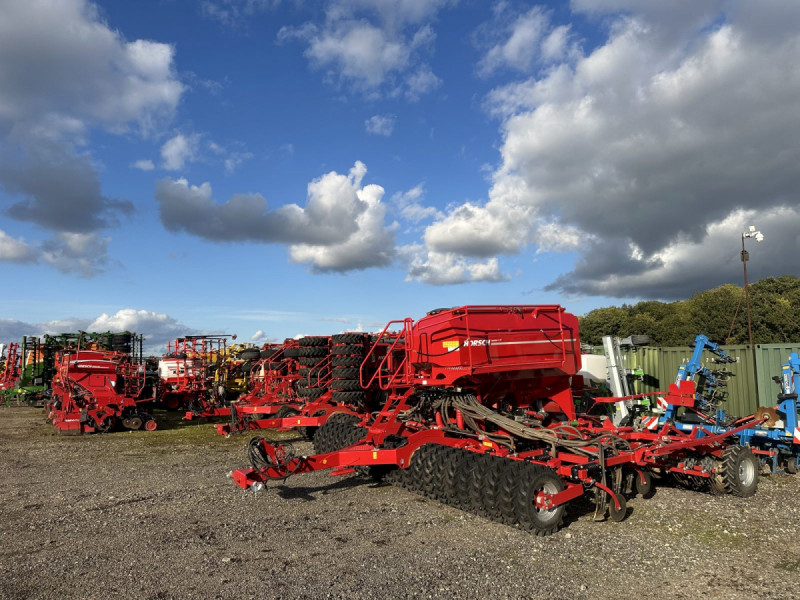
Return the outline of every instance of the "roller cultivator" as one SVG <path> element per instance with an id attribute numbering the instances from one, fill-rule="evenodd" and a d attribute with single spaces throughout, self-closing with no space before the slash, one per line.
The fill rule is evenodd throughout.
<path id="1" fill-rule="evenodd" d="M 572 380 L 581 369 L 577 319 L 558 305 L 537 306 L 470 306 L 432 311 L 417 322 L 407 319 L 391 322 L 380 334 L 360 343 L 336 336 L 331 340 L 332 372 L 328 388 L 341 393 L 353 391 L 357 359 L 359 391 L 372 409 L 329 415 L 314 436 L 314 456 L 297 455 L 292 447 L 255 437 L 249 444 L 250 468 L 234 471 L 231 476 L 240 488 L 262 490 L 269 480 L 330 468 L 335 476 L 358 471 L 461 509 L 540 535 L 551 535 L 561 526 L 568 502 L 586 495 L 595 501 L 595 520 L 623 520 L 627 513 L 627 497 L 651 494 L 654 474 L 673 473 L 694 489 L 746 497 L 756 492 L 759 462 L 750 448 L 737 444 L 736 436 L 761 421 L 755 417 L 740 420 L 720 431 L 697 426 L 686 433 L 669 420 L 654 430 L 643 427 L 641 418 L 631 425 L 615 426 L 610 418 L 576 413 L 572 397 Z M 676 407 L 697 403 L 694 381 L 684 378 L 669 387 L 665 402 Z"/>

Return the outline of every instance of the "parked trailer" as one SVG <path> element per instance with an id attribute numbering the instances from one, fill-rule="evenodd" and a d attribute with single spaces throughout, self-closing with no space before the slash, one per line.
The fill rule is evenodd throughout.
<path id="1" fill-rule="evenodd" d="M 576 414 L 570 381 L 581 368 L 577 318 L 557 305 L 526 305 L 518 306 L 467 306 L 433 311 L 415 323 L 411 319 L 389 322 L 360 367 L 360 383 L 365 390 L 376 385 L 387 397 L 380 411 L 357 425 L 329 423 L 320 427 L 315 440 L 315 456 L 296 455 L 291 445 L 254 438 L 248 446 L 251 467 L 231 472 L 239 487 L 261 490 L 270 479 L 284 479 L 289 475 L 334 468 L 333 474 L 351 473 L 356 466 L 421 493 L 544 536 L 559 529 L 567 502 L 589 493 L 596 502 L 595 518 L 621 520 L 626 516 L 626 494 L 650 492 L 653 471 L 679 473 L 707 483 L 707 488 L 745 496 L 755 493 L 758 478 L 748 478 L 748 469 L 737 468 L 756 459 L 747 448 L 730 444 L 732 436 L 755 423 L 755 419 L 723 433 L 683 433 L 667 423 L 656 432 L 635 426 L 615 427 L 610 419 Z M 693 382 L 671 385 L 668 395 L 673 403 L 686 402 L 695 392 Z M 383 356 L 373 373 L 363 369 L 382 344 Z M 709 471 L 688 460 L 688 456 L 699 456 L 714 466 Z M 390 345 L 383 342 L 390 327 L 401 326 Z"/>

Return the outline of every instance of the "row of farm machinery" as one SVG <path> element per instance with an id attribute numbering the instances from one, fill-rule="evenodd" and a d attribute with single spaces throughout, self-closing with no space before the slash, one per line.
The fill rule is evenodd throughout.
<path id="1" fill-rule="evenodd" d="M 80 347 L 57 353 L 57 367 L 48 392 L 48 408 L 77 420 L 79 431 L 107 431 L 118 423 L 130 429 L 156 427 L 145 407 L 156 399 L 169 409 L 184 408 L 186 420 L 210 417 L 226 419 L 214 427 L 223 435 L 272 430 L 295 430 L 300 438 L 313 441 L 313 454 L 299 453 L 292 442 L 258 435 L 247 443 L 248 466 L 229 473 L 239 487 L 261 492 L 271 480 L 327 469 L 335 476 L 358 472 L 542 536 L 560 528 L 567 503 L 586 496 L 595 503 L 595 520 L 624 520 L 631 495 L 650 495 L 654 482 L 670 476 L 680 485 L 713 494 L 754 495 L 761 471 L 796 473 L 800 459 L 797 391 L 800 386 L 800 358 L 793 352 L 780 375 L 777 404 L 742 418 L 725 413 L 726 353 L 706 337 L 698 335 L 692 356 L 665 391 L 654 394 L 630 394 L 626 385 L 611 386 L 613 395 L 602 395 L 583 371 L 577 318 L 556 305 L 517 305 L 513 306 L 465 306 L 431 311 L 419 320 L 392 321 L 379 333 L 348 332 L 329 336 L 308 336 L 262 347 L 230 344 L 227 336 L 197 336 L 176 339 L 151 371 L 140 354 Z M 625 382 L 612 353 L 607 352 L 607 379 Z M 18 351 L 8 349 L 5 370 Z M 65 416 L 55 426 L 67 430 Z M 102 388 L 111 399 L 99 400 Z"/>
<path id="2" fill-rule="evenodd" d="M 20 343 L 8 343 L 0 369 L 0 392 L 9 404 L 13 402 L 44 406 L 50 420 L 59 432 L 70 433 L 107 432 L 117 428 L 155 430 L 158 426 L 152 415 L 152 408 L 207 410 L 236 398 L 248 387 L 251 364 L 259 360 L 263 351 L 250 345 L 236 344 L 228 345 L 228 336 L 189 336 L 170 342 L 168 353 L 159 358 L 143 356 L 143 336 L 127 332 L 86 333 L 80 332 L 40 337 L 25 336 Z"/>

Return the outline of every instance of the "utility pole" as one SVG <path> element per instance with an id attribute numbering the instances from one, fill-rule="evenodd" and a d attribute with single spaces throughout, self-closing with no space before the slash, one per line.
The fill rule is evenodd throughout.
<path id="1" fill-rule="evenodd" d="M 744 276 L 744 285 L 746 300 L 746 305 L 748 326 L 749 342 L 752 348 L 753 346 L 753 341 L 751 321 L 751 313 L 750 306 L 749 289 L 747 273 L 747 263 L 749 259 L 749 254 L 745 248 L 745 238 L 755 238 L 756 242 L 760 242 L 764 240 L 764 236 L 760 231 L 756 231 L 755 227 L 750 225 L 747 232 L 743 232 L 741 236 L 742 243 L 741 258 L 743 264 Z"/>

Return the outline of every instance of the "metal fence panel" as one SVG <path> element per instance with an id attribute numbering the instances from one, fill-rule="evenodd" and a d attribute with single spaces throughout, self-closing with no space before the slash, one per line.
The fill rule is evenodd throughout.
<path id="1" fill-rule="evenodd" d="M 761 406 L 774 406 L 778 402 L 777 395 L 780 391 L 778 385 L 772 380 L 772 376 L 781 376 L 781 366 L 788 361 L 789 355 L 793 352 L 800 354 L 800 345 L 782 344 L 760 344 L 756 345 L 755 361 L 758 378 L 758 395 Z"/>
<path id="2" fill-rule="evenodd" d="M 637 394 L 658 391 L 661 389 L 659 365 L 660 355 L 660 348 L 654 347 L 640 347 L 634 350 L 630 349 L 623 353 L 623 360 L 627 369 L 641 369 L 644 375 L 642 379 L 634 382 L 632 392 Z"/>
<path id="3" fill-rule="evenodd" d="M 780 375 L 782 366 L 792 352 L 800 353 L 800 344 L 785 344 L 758 344 L 753 354 L 749 345 L 721 346 L 729 355 L 737 359 L 736 363 L 726 366 L 732 375 L 728 380 L 728 398 L 725 408 L 730 415 L 745 416 L 754 413 L 759 406 L 773 406 L 777 403 L 778 385 L 772 380 L 773 376 Z M 673 382 L 681 363 L 690 360 L 693 350 L 689 347 L 648 347 L 624 350 L 623 355 L 623 366 L 629 370 L 642 369 L 644 378 L 633 384 L 632 393 L 644 393 L 658 391 L 666 391 L 669 384 Z M 707 354 L 703 356 L 704 366 L 711 368 L 719 367 L 712 362 L 713 355 Z"/>
<path id="4" fill-rule="evenodd" d="M 759 406 L 759 402 L 756 384 L 757 380 L 755 363 L 753 359 L 752 347 L 748 345 L 741 345 L 737 346 L 722 346 L 729 356 L 737 358 L 737 362 L 727 366 L 732 375 L 728 380 L 728 388 L 729 396 L 724 408 L 729 415 L 746 416 L 754 413 Z M 706 366 L 713 369 L 713 363 Z"/>
<path id="5" fill-rule="evenodd" d="M 670 383 L 673 383 L 681 363 L 690 361 L 693 351 L 691 347 L 645 347 L 624 352 L 625 367 L 629 369 L 640 368 L 644 373 L 643 379 L 634 385 L 635 393 L 643 393 L 657 391 L 666 391 Z M 726 411 L 732 415 L 743 416 L 751 414 L 759 407 L 756 383 L 756 371 L 750 345 L 722 346 L 729 355 L 737 359 L 736 363 L 725 366 L 731 374 L 728 380 L 728 398 L 725 404 Z M 712 369 L 722 367 L 712 362 L 713 355 L 709 354 L 703 356 L 704 367 Z"/>

